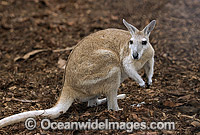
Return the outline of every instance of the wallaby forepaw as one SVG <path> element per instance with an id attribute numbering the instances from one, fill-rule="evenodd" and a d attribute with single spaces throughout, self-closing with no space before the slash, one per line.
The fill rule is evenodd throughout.
<path id="1" fill-rule="evenodd" d="M 145 88 L 146 87 L 145 83 L 144 85 L 140 85 L 140 87 Z"/>
<path id="2" fill-rule="evenodd" d="M 120 108 L 116 111 L 123 111 L 123 108 Z"/>
<path id="3" fill-rule="evenodd" d="M 151 86 L 152 84 L 152 80 L 150 81 L 148 81 L 148 86 Z"/>
<path id="4" fill-rule="evenodd" d="M 108 108 L 109 111 L 122 111 L 123 109 L 118 107 L 116 108 Z"/>
<path id="5" fill-rule="evenodd" d="M 139 82 L 140 87 L 146 88 L 145 87 L 145 82 L 144 81 L 140 83 Z"/>

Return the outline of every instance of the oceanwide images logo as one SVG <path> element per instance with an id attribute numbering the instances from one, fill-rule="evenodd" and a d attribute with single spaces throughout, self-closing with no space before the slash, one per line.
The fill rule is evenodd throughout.
<path id="1" fill-rule="evenodd" d="M 145 122 L 112 122 L 107 119 L 104 120 L 106 121 L 101 121 L 101 122 L 97 119 L 93 121 L 92 122 L 89 118 L 87 122 L 53 122 L 48 119 L 42 119 L 40 123 L 40 126 L 37 126 L 37 123 L 35 119 L 33 118 L 28 118 L 25 122 L 25 127 L 29 130 L 33 130 L 37 128 L 38 127 L 42 128 L 44 130 L 50 130 L 48 129 L 57 130 L 98 130 L 125 130 L 128 132 L 132 132 L 135 130 L 174 130 L 175 128 L 175 123 L 173 122 L 152 122 L 148 124 Z"/>

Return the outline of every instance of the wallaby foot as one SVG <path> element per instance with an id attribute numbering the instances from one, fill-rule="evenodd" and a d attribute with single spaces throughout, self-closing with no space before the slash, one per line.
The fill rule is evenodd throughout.
<path id="1" fill-rule="evenodd" d="M 107 102 L 107 99 L 105 98 L 102 99 L 94 98 L 88 101 L 88 107 L 92 107 L 103 104 Z M 117 94 L 117 99 L 124 99 L 126 96 L 126 94 L 119 94 L 118 96 Z"/>

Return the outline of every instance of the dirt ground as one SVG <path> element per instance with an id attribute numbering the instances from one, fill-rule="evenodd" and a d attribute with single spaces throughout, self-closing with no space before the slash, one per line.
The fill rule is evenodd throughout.
<path id="1" fill-rule="evenodd" d="M 61 90 L 64 70 L 58 67 L 58 59 L 67 59 L 71 50 L 62 51 L 57 49 L 63 49 L 67 47 L 72 47 L 84 37 L 96 31 L 108 28 L 115 28 L 126 29 L 122 23 L 123 18 L 138 28 L 143 29 L 151 20 L 155 19 L 158 23 L 151 35 L 150 40 L 155 50 L 155 68 L 153 80 L 153 85 L 149 88 L 140 88 L 132 79 L 125 80 L 118 92 L 127 94 L 127 98 L 119 101 L 119 106 L 124 110 L 116 112 L 108 111 L 106 104 L 91 108 L 85 103 L 75 102 L 66 113 L 52 121 L 85 121 L 98 119 L 103 122 L 106 118 L 110 121 L 140 122 L 167 121 L 175 122 L 176 129 L 171 131 L 169 130 L 135 130 L 130 134 L 146 134 L 150 135 L 161 134 L 192 134 L 200 135 L 200 44 L 200 24 L 200 1 L 198 0 L 134 0 L 87 0 L 29 0 L 25 1 L 21 0 L 1 0 L 0 3 L 0 119 L 21 112 L 31 110 L 48 108 L 53 106 L 58 98 Z M 124 130 L 72 130 L 68 131 L 64 130 L 42 130 L 40 127 L 32 131 L 26 130 L 23 122 L 0 129 L 0 134 L 58 134 L 129 134 Z M 40 49 L 47 49 L 30 57 L 18 58 Z M 140 103 L 145 101 L 145 104 L 138 108 L 130 105 Z"/>

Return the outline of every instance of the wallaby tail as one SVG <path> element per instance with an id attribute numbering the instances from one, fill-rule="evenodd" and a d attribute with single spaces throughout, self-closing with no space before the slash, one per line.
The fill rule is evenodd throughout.
<path id="1" fill-rule="evenodd" d="M 0 128 L 5 127 L 5 126 L 20 122 L 25 121 L 27 118 L 32 117 L 42 116 L 43 117 L 47 117 L 51 119 L 53 119 L 59 117 L 59 116 L 67 111 L 73 102 L 74 100 L 70 95 L 66 94 L 66 91 L 62 91 L 61 95 L 58 101 L 55 106 L 49 109 L 43 110 L 38 110 L 25 112 L 17 114 L 4 118 L 0 120 Z"/>

